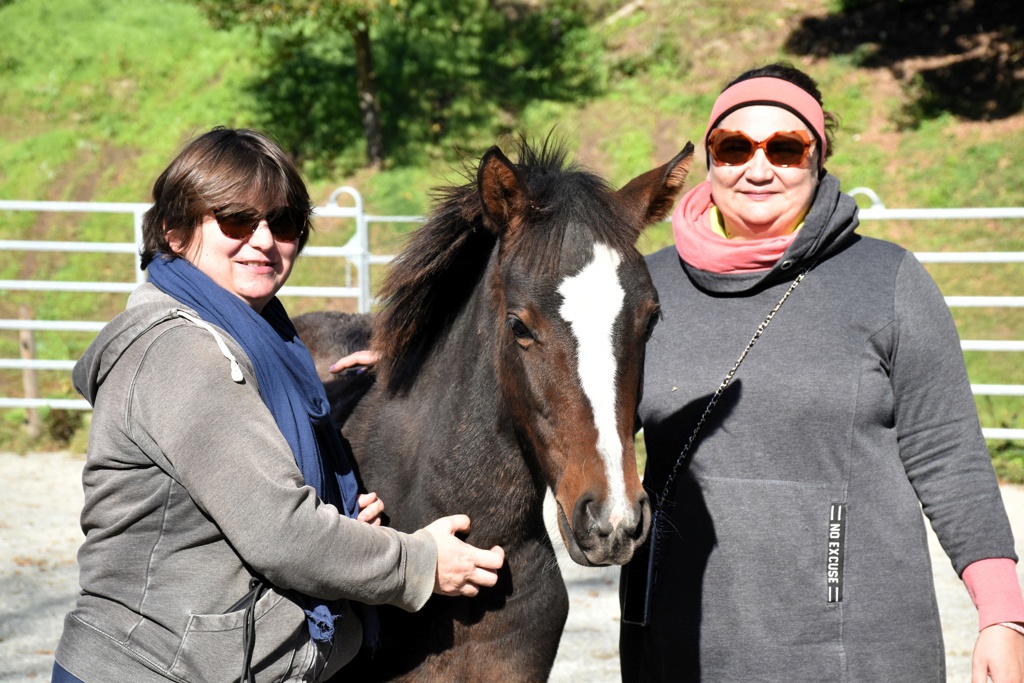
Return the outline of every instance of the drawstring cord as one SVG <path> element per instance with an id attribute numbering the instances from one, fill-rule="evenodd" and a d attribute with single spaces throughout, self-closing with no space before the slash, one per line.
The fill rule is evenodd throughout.
<path id="1" fill-rule="evenodd" d="M 257 578 L 251 578 L 250 587 L 253 592 L 251 601 L 246 607 L 243 617 L 243 663 L 240 679 L 241 683 L 255 683 L 255 673 L 252 669 L 252 660 L 254 652 L 256 636 L 256 618 L 255 611 L 257 602 L 269 588 Z"/>
<path id="2" fill-rule="evenodd" d="M 231 379 L 237 383 L 242 383 L 244 379 L 240 366 L 224 340 L 215 328 L 203 320 L 192 315 L 180 309 L 173 309 L 172 314 L 176 317 L 182 318 L 208 331 L 214 338 L 222 354 L 230 361 L 231 367 Z"/>

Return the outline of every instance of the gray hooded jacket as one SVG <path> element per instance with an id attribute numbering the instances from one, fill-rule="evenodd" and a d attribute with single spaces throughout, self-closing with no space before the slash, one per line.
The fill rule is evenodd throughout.
<path id="1" fill-rule="evenodd" d="M 648 455 L 644 486 L 657 495 L 702 411 L 758 327 L 799 273 L 815 263 L 757 342 L 703 428 L 665 506 L 651 626 L 622 628 L 623 681 L 935 682 L 944 680 L 944 653 L 921 506 L 958 573 L 975 560 L 1014 556 L 1013 539 L 978 420 L 954 322 L 936 285 L 913 255 L 893 244 L 856 235 L 857 204 L 827 175 L 793 244 L 771 270 L 748 274 L 717 274 L 692 268 L 671 246 L 647 258 L 665 315 L 648 342 L 641 417 Z"/>
<path id="2" fill-rule="evenodd" d="M 148 283 L 132 294 L 127 310 L 107 325 L 74 368 L 74 385 L 94 406 L 84 478 L 85 500 L 81 522 L 86 539 L 78 555 L 82 594 L 67 620 L 55 657 L 63 667 L 85 681 L 237 681 L 242 667 L 242 611 L 230 608 L 247 593 L 251 572 L 266 578 L 275 588 L 256 603 L 256 643 L 253 661 L 259 680 L 317 680 L 338 670 L 359 648 L 362 629 L 350 606 L 338 621 L 333 645 L 319 646 L 311 640 L 296 594 L 398 606 L 411 611 L 420 608 L 432 594 L 437 548 L 425 530 L 410 535 L 348 519 L 306 486 L 287 443 L 261 399 L 252 367 L 239 345 L 224 332 L 209 325 Z"/>

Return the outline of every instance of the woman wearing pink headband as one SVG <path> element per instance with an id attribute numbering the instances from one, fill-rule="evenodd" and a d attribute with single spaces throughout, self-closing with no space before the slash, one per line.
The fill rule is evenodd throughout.
<path id="1" fill-rule="evenodd" d="M 978 419 L 955 327 L 939 289 L 912 254 L 893 244 L 857 235 L 857 206 L 825 167 L 838 120 L 822 108 L 820 92 L 811 77 L 785 63 L 744 72 L 716 100 L 704 137 L 708 178 L 682 198 L 672 215 L 675 245 L 647 257 L 664 315 L 648 344 L 640 417 L 648 454 L 644 483 L 655 504 L 654 553 L 639 553 L 623 572 L 622 681 L 889 681 L 937 683 L 945 680 L 945 656 L 921 507 L 978 607 L 980 631 L 974 653 L 974 683 L 1024 681 L 1024 603 L 1015 570 L 1014 542 Z"/>

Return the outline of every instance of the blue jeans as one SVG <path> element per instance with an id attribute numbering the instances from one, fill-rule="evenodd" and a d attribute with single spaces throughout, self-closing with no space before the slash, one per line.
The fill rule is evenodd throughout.
<path id="1" fill-rule="evenodd" d="M 51 677 L 51 683 L 85 683 L 68 672 L 57 663 L 55 661 Z"/>

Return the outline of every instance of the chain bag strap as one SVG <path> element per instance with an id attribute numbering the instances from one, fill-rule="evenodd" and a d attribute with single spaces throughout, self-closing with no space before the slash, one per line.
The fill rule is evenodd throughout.
<path id="1" fill-rule="evenodd" d="M 803 280 L 814 264 L 798 275 L 758 328 L 709 401 L 673 466 L 660 494 L 655 501 L 650 533 L 646 545 L 646 552 L 641 547 L 630 563 L 625 566 L 623 580 L 625 587 L 622 609 L 622 623 L 647 627 L 650 619 L 650 607 L 654 581 L 659 528 L 664 504 L 670 494 L 681 468 L 707 418 L 733 379 L 743 361 L 792 292 Z"/>

